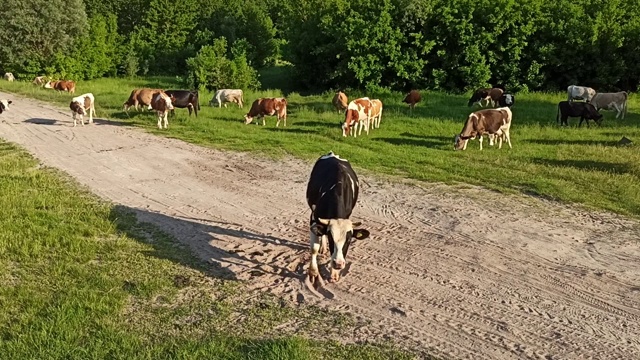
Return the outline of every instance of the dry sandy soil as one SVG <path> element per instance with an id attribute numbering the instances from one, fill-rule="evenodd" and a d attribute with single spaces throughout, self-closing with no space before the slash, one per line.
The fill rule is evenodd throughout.
<path id="1" fill-rule="evenodd" d="M 370 239 L 355 242 L 349 254 L 349 268 L 339 284 L 328 284 L 327 299 L 319 299 L 304 287 L 302 280 L 308 258 L 308 210 L 304 193 L 312 163 L 297 160 L 273 161 L 246 154 L 211 150 L 100 120 L 91 126 L 73 128 L 69 111 L 39 102 L 1 93 L 0 97 L 15 101 L 9 111 L 0 115 L 0 136 L 25 147 L 44 164 L 61 169 L 104 198 L 136 211 L 140 220 L 156 224 L 193 249 L 220 274 L 247 281 L 256 291 L 269 291 L 297 303 L 314 304 L 353 314 L 365 320 L 355 332 L 344 335 L 347 341 L 389 338 L 405 346 L 444 358 L 463 359 L 640 359 L 640 234 L 638 222 L 610 214 L 592 212 L 529 197 L 498 194 L 478 188 L 458 188 L 429 184 L 415 185 L 386 180 L 360 170 L 361 196 L 352 218 L 363 222 L 373 235 Z M 318 149 L 319 156 L 331 149 Z"/>

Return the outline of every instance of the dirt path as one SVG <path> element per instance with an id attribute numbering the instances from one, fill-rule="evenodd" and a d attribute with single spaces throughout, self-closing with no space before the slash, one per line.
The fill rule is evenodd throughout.
<path id="1" fill-rule="evenodd" d="M 482 189 L 455 190 L 447 186 L 395 184 L 360 173 L 362 181 L 361 197 L 352 217 L 365 223 L 373 238 L 355 243 L 349 254 L 350 270 L 338 285 L 329 285 L 336 297 L 332 300 L 318 300 L 302 287 L 300 277 L 306 267 L 309 211 L 303 197 L 312 163 L 291 160 L 275 162 L 249 155 L 210 150 L 107 122 L 73 129 L 69 111 L 0 92 L 0 97 L 15 101 L 9 111 L 0 115 L 0 136 L 25 147 L 45 164 L 62 169 L 106 199 L 136 210 L 141 220 L 157 224 L 185 243 L 224 274 L 248 281 L 254 288 L 270 291 L 293 301 L 319 304 L 371 320 L 352 334 L 344 334 L 347 340 L 390 338 L 405 345 L 447 358 L 466 359 L 540 358 L 545 359 L 640 359 L 640 233 L 638 223 L 608 214 L 590 213 L 545 201 L 515 196 L 500 196 Z M 319 156 L 331 149 L 318 149 Z"/>

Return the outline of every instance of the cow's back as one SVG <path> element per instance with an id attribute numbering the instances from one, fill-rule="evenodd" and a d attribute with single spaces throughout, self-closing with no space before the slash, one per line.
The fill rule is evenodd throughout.
<path id="1" fill-rule="evenodd" d="M 340 158 L 331 153 L 319 158 L 314 165 L 310 177 L 307 188 L 307 199 L 309 207 L 313 210 L 316 216 L 323 218 L 349 218 L 358 198 L 359 190 L 359 185 L 357 176 L 348 161 Z"/>
<path id="2" fill-rule="evenodd" d="M 137 100 L 140 104 L 147 105 L 151 105 L 152 100 L 155 94 L 161 92 L 165 93 L 162 89 L 158 89 L 142 88 L 135 95 Z"/>

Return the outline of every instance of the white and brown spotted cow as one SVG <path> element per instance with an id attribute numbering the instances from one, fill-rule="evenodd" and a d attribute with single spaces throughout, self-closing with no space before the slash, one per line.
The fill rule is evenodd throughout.
<path id="1" fill-rule="evenodd" d="M 93 123 L 93 116 L 95 116 L 95 101 L 93 93 L 87 93 L 82 95 L 72 98 L 70 105 L 70 108 L 72 112 L 72 116 L 74 123 L 75 128 L 77 124 L 77 117 L 79 117 L 81 122 L 82 126 L 84 126 L 84 117 L 88 111 L 89 119 L 89 124 Z"/>
<path id="2" fill-rule="evenodd" d="M 153 94 L 151 101 L 150 107 L 156 111 L 158 118 L 158 122 L 157 124 L 159 129 L 163 128 L 162 124 L 162 120 L 164 120 L 164 129 L 168 129 L 168 115 L 170 111 L 174 109 L 172 102 L 174 101 L 174 98 L 166 94 L 164 91 L 160 90 Z"/>
<path id="3" fill-rule="evenodd" d="M 460 134 L 456 135 L 454 141 L 454 150 L 465 150 L 467 146 L 468 140 L 479 137 L 480 147 L 482 151 L 483 135 L 488 135 L 492 144 L 495 137 L 499 140 L 499 147 L 501 149 L 503 137 L 507 142 L 510 148 L 512 148 L 509 132 L 512 120 L 512 112 L 507 106 L 501 108 L 480 110 L 470 114 Z"/>
<path id="4" fill-rule="evenodd" d="M 264 117 L 267 116 L 276 116 L 277 120 L 276 127 L 278 127 L 281 120 L 284 121 L 284 126 L 286 126 L 287 112 L 287 100 L 284 98 L 259 98 L 254 101 L 249 112 L 245 116 L 245 124 L 250 124 L 254 118 L 262 119 L 263 127 L 266 123 Z"/>
<path id="5" fill-rule="evenodd" d="M 362 134 L 363 127 L 367 135 L 369 132 L 369 123 L 371 116 L 372 107 L 373 105 L 371 100 L 367 97 L 363 97 L 350 101 L 345 114 L 345 120 L 342 126 L 343 133 L 343 137 L 347 137 L 350 133 L 355 137 Z M 359 126 L 359 132 L 357 131 Z"/>

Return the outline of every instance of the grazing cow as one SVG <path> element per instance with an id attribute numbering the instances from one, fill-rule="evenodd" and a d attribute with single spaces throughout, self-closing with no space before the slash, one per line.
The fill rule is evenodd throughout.
<path id="1" fill-rule="evenodd" d="M 167 117 L 169 112 L 175 108 L 172 104 L 174 97 L 167 95 L 164 91 L 160 90 L 153 94 L 151 101 L 151 108 L 157 112 L 158 118 L 158 122 L 157 124 L 159 129 L 162 129 L 162 121 L 164 118 L 164 129 L 168 129 L 168 121 Z"/>
<path id="2" fill-rule="evenodd" d="M 310 288 L 319 283 L 322 287 L 324 283 L 318 269 L 317 256 L 326 249 L 327 243 L 331 254 L 331 274 L 330 281 L 337 282 L 340 278 L 340 270 L 345 268 L 347 254 L 352 238 L 360 240 L 366 239 L 370 235 L 369 231 L 362 229 L 355 229 L 361 224 L 352 222 L 349 218 L 357 202 L 359 191 L 359 184 L 357 176 L 348 161 L 331 152 L 319 158 L 312 169 L 307 187 L 306 198 L 311 211 L 310 220 L 310 240 L 311 256 L 307 279 L 307 284 Z"/>
<path id="3" fill-rule="evenodd" d="M 71 110 L 75 128 L 77 124 L 77 116 L 79 116 L 82 126 L 84 126 L 84 122 L 83 117 L 87 114 L 87 110 L 89 115 L 89 124 L 93 123 L 93 116 L 95 116 L 95 112 L 94 95 L 91 93 L 88 93 L 72 98 L 70 105 Z"/>
<path id="4" fill-rule="evenodd" d="M 131 94 L 127 101 L 123 105 L 123 110 L 127 112 L 132 105 L 137 111 L 139 105 L 146 106 L 151 111 L 151 102 L 154 95 L 159 92 L 164 91 L 160 89 L 140 88 L 132 90 Z"/>
<path id="5" fill-rule="evenodd" d="M 411 90 L 410 92 L 406 94 L 405 98 L 403 100 L 404 103 L 409 104 L 410 109 L 412 110 L 415 108 L 416 104 L 420 102 L 421 100 L 421 95 L 419 91 L 417 90 Z"/>
<path id="6" fill-rule="evenodd" d="M 8 72 L 4 74 L 4 79 L 10 82 L 13 82 L 15 79 L 14 75 L 10 72 Z"/>
<path id="7" fill-rule="evenodd" d="M 277 116 L 277 120 L 276 127 L 278 127 L 281 120 L 284 120 L 284 126 L 286 126 L 286 120 L 287 102 L 285 98 L 259 98 L 254 101 L 248 114 L 245 115 L 245 124 L 248 124 L 252 122 L 254 117 L 262 118 L 263 126 L 267 125 L 263 116 Z"/>
<path id="8" fill-rule="evenodd" d="M 35 77 L 32 83 L 34 85 L 39 86 L 43 86 L 46 82 L 46 80 L 44 76 L 37 76 L 39 77 Z"/>
<path id="9" fill-rule="evenodd" d="M 590 102 L 595 108 L 597 110 L 603 109 L 608 110 L 617 110 L 616 119 L 621 115 L 621 119 L 623 119 L 627 111 L 627 105 L 628 93 L 624 92 L 610 93 L 596 93 L 593 97 Z"/>
<path id="10" fill-rule="evenodd" d="M 383 109 L 383 105 L 381 101 L 378 99 L 375 99 L 371 100 L 371 120 L 370 124 L 371 128 L 379 128 Z"/>
<path id="11" fill-rule="evenodd" d="M 1 101 L 0 99 L 0 114 L 4 112 L 9 110 L 9 105 L 13 103 L 12 102 L 11 100 L 2 99 Z"/>
<path id="12" fill-rule="evenodd" d="M 511 110 L 507 107 L 500 107 L 502 108 L 480 110 L 470 114 L 460 134 L 456 135 L 454 141 L 454 150 L 465 150 L 467 146 L 468 140 L 479 137 L 480 147 L 482 151 L 483 137 L 484 134 L 488 134 L 492 143 L 493 139 L 491 138 L 497 136 L 500 141 L 499 148 L 502 146 L 502 139 L 505 138 L 510 148 L 512 148 L 509 131 L 511 125 L 512 115 Z"/>
<path id="13" fill-rule="evenodd" d="M 76 93 L 75 92 L 75 82 L 71 80 L 60 80 L 58 81 L 48 81 L 44 86 L 44 88 L 51 89 L 53 89 L 57 91 L 66 91 L 72 94 Z"/>
<path id="14" fill-rule="evenodd" d="M 499 107 L 510 107 L 514 105 L 515 103 L 515 96 L 512 94 L 505 93 L 498 99 L 498 103 Z"/>
<path id="15" fill-rule="evenodd" d="M 347 137 L 350 133 L 353 127 L 353 132 L 351 134 L 355 137 L 361 134 L 364 127 L 367 134 L 369 133 L 369 119 L 371 118 L 372 102 L 368 97 L 356 99 L 350 102 L 345 113 L 345 121 L 342 126 L 343 136 Z M 357 134 L 358 130 L 358 124 L 359 126 L 359 134 Z"/>
<path id="16" fill-rule="evenodd" d="M 493 88 L 482 88 L 475 91 L 472 95 L 468 102 L 468 106 L 470 107 L 476 104 L 482 107 L 489 106 L 495 106 L 504 93 L 504 90 L 500 88 L 495 87 Z M 482 105 L 484 101 L 486 101 L 486 105 Z"/>
<path id="17" fill-rule="evenodd" d="M 176 108 L 187 108 L 189 112 L 189 116 L 191 116 L 192 110 L 197 118 L 198 112 L 200 110 L 199 101 L 199 95 L 198 91 L 182 90 L 165 90 L 166 94 L 175 99 L 172 104 Z M 174 110 L 171 111 L 172 116 L 176 116 Z"/>
<path id="18" fill-rule="evenodd" d="M 580 99 L 585 101 L 590 102 L 593 97 L 596 93 L 596 91 L 589 87 L 578 86 L 574 85 L 570 85 L 567 89 L 568 97 L 567 101 L 571 101 Z"/>
<path id="19" fill-rule="evenodd" d="M 589 127 L 589 120 L 594 120 L 599 126 L 601 122 L 603 115 L 597 112 L 596 108 L 592 104 L 584 102 L 576 102 L 562 101 L 558 103 L 557 121 L 559 121 L 560 125 L 564 125 L 568 126 L 568 117 L 581 117 L 579 127 L 586 118 L 587 121 L 587 127 Z"/>
<path id="20" fill-rule="evenodd" d="M 332 102 L 333 106 L 337 109 L 338 113 L 342 113 L 341 112 L 346 110 L 348 106 L 348 99 L 347 95 L 343 92 L 339 91 L 340 92 L 336 92 L 332 100 Z"/>
<path id="21" fill-rule="evenodd" d="M 219 91 L 218 89 L 209 103 L 210 106 L 216 106 L 220 107 L 224 104 L 225 109 L 227 107 L 227 103 L 236 103 L 240 109 L 243 107 L 243 90 L 239 89 L 220 89 Z"/>

